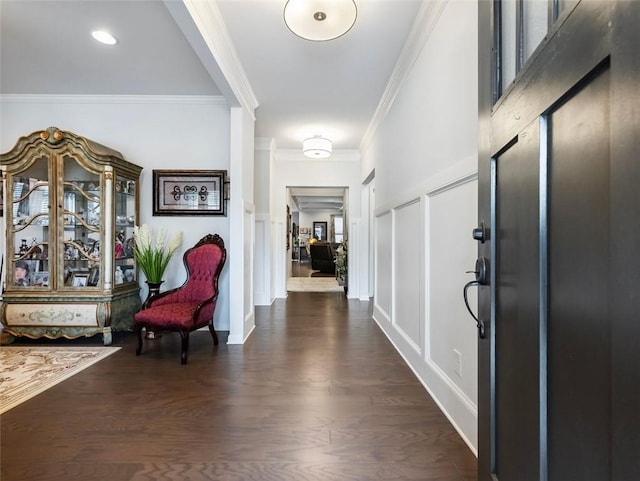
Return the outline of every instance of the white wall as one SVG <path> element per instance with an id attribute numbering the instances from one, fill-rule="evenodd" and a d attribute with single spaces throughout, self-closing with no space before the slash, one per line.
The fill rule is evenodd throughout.
<path id="1" fill-rule="evenodd" d="M 3 96 L 0 100 L 0 149 L 5 152 L 11 149 L 19 137 L 52 126 L 84 136 L 121 152 L 126 159 L 143 167 L 140 194 L 140 224 L 149 224 L 154 230 L 165 227 L 170 234 L 182 229 L 184 236 L 184 243 L 169 265 L 165 288 L 181 285 L 186 276 L 182 263 L 182 254 L 207 233 L 217 233 L 224 239 L 229 256 L 235 252 L 229 241 L 229 216 L 152 216 L 152 169 L 214 169 L 229 170 L 230 144 L 230 116 L 228 104 L 218 97 L 124 96 Z M 221 275 L 220 294 L 214 318 L 216 329 L 229 330 L 229 264 Z M 146 285 L 141 281 L 141 297 L 146 298 Z"/>
<path id="2" fill-rule="evenodd" d="M 477 214 L 477 7 L 476 2 L 451 0 L 431 3 L 431 22 L 423 23 L 430 32 L 422 32 L 425 43 L 386 116 L 379 125 L 364 155 L 361 176 L 362 180 L 375 170 L 375 273 L 374 318 L 379 324 L 472 449 L 477 450 L 477 335 L 475 324 L 466 311 L 462 297 L 463 285 L 473 277 L 464 272 L 474 267 L 476 246 L 471 237 Z M 455 350 L 461 354 L 461 369 L 457 373 Z"/>
<path id="3" fill-rule="evenodd" d="M 339 211 L 331 210 L 315 210 L 311 211 L 306 211 L 300 212 L 300 227 L 306 227 L 310 229 L 311 236 L 313 236 L 313 222 L 327 222 L 327 236 L 329 236 L 331 219 L 331 215 L 341 216 L 343 214 Z"/>
<path id="4" fill-rule="evenodd" d="M 313 226 L 313 222 L 330 222 L 330 217 L 332 214 L 337 215 L 336 211 L 320 210 L 315 210 L 311 211 L 304 211 L 300 212 L 300 227 L 306 227 L 310 229 L 310 232 L 312 232 Z"/>
<path id="5" fill-rule="evenodd" d="M 255 158 L 255 177 L 256 181 L 254 186 L 255 206 L 255 246 L 256 244 L 254 263 L 254 297 L 256 305 L 270 305 L 273 300 L 271 288 L 271 233 L 270 200 L 270 144 L 267 139 L 256 139 Z"/>

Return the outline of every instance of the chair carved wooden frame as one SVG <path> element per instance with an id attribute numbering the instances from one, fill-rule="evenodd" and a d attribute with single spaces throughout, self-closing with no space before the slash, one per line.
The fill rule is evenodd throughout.
<path id="1" fill-rule="evenodd" d="M 136 355 L 141 355 L 143 340 L 142 328 L 155 332 L 179 332 L 182 338 L 181 363 L 187 364 L 190 332 L 205 326 L 209 328 L 214 344 L 218 345 L 218 338 L 213 325 L 213 317 L 219 292 L 218 283 L 219 277 L 226 260 L 226 251 L 223 240 L 218 234 L 208 234 L 184 253 L 183 262 L 187 272 L 187 278 L 182 286 L 164 292 L 152 297 L 143 305 L 143 309 L 135 314 L 134 327 L 137 334 L 137 342 Z"/>

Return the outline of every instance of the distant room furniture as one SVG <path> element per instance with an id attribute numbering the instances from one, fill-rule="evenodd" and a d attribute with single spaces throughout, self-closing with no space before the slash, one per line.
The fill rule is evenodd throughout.
<path id="1" fill-rule="evenodd" d="M 213 325 L 213 317 L 218 295 L 218 280 L 226 259 L 226 251 L 222 237 L 210 234 L 200 240 L 196 245 L 185 252 L 183 259 L 187 272 L 187 279 L 182 286 L 151 297 L 142 310 L 136 314 L 134 324 L 138 339 L 136 355 L 140 355 L 143 341 L 142 328 L 155 333 L 176 331 L 180 333 L 182 339 L 181 364 L 187 363 L 190 332 L 205 326 L 209 328 L 214 344 L 218 345 L 218 338 Z"/>
<path id="2" fill-rule="evenodd" d="M 334 260 L 335 254 L 333 247 L 330 243 L 324 242 L 319 242 L 309 245 L 311 258 L 311 266 L 312 270 L 316 270 L 322 272 L 322 273 L 335 274 L 335 264 Z"/>
<path id="3" fill-rule="evenodd" d="M 294 244 L 294 248 L 292 252 L 292 260 L 298 262 L 308 261 L 309 257 L 306 246 L 301 243 L 297 243 L 299 244 Z"/>
<path id="4" fill-rule="evenodd" d="M 300 244 L 299 247 L 299 260 L 302 262 L 309 261 L 310 259 L 310 255 L 308 250 L 308 246 L 305 244 Z"/>

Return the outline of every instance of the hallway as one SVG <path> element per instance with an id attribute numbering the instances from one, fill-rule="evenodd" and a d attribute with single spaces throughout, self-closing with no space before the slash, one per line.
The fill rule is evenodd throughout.
<path id="1" fill-rule="evenodd" d="M 475 481 L 476 459 L 371 318 L 371 303 L 345 299 L 344 293 L 293 293 L 267 307 L 256 308 L 256 329 L 244 345 L 227 345 L 222 334 L 220 346 L 213 348 L 208 332 L 193 333 L 188 365 L 179 364 L 179 336 L 171 333 L 147 342 L 139 359 L 134 354 L 134 335 L 122 333 L 113 341 L 122 350 L 4 414 L 1 419 L 2 480 L 57 481 L 149 480 L 232 481 Z M 101 344 L 98 337 L 68 343 Z"/>

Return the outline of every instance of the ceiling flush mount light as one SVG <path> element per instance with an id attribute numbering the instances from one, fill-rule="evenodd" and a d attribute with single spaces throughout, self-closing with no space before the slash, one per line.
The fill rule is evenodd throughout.
<path id="1" fill-rule="evenodd" d="M 354 0 L 288 0 L 284 9 L 284 19 L 287 26 L 294 34 L 302 38 L 313 41 L 326 41 L 340 37 L 350 30 L 356 21 L 357 13 L 357 8 Z"/>
<path id="2" fill-rule="evenodd" d="M 331 140 L 324 138 L 320 136 L 313 136 L 315 137 L 308 138 L 303 141 L 303 152 L 305 156 L 312 158 L 327 158 L 331 156 L 332 152 L 332 144 Z"/>
<path id="3" fill-rule="evenodd" d="M 91 33 L 93 38 L 99 42 L 108 45 L 114 45 L 118 42 L 116 38 L 108 32 L 103 30 L 96 30 Z"/>

